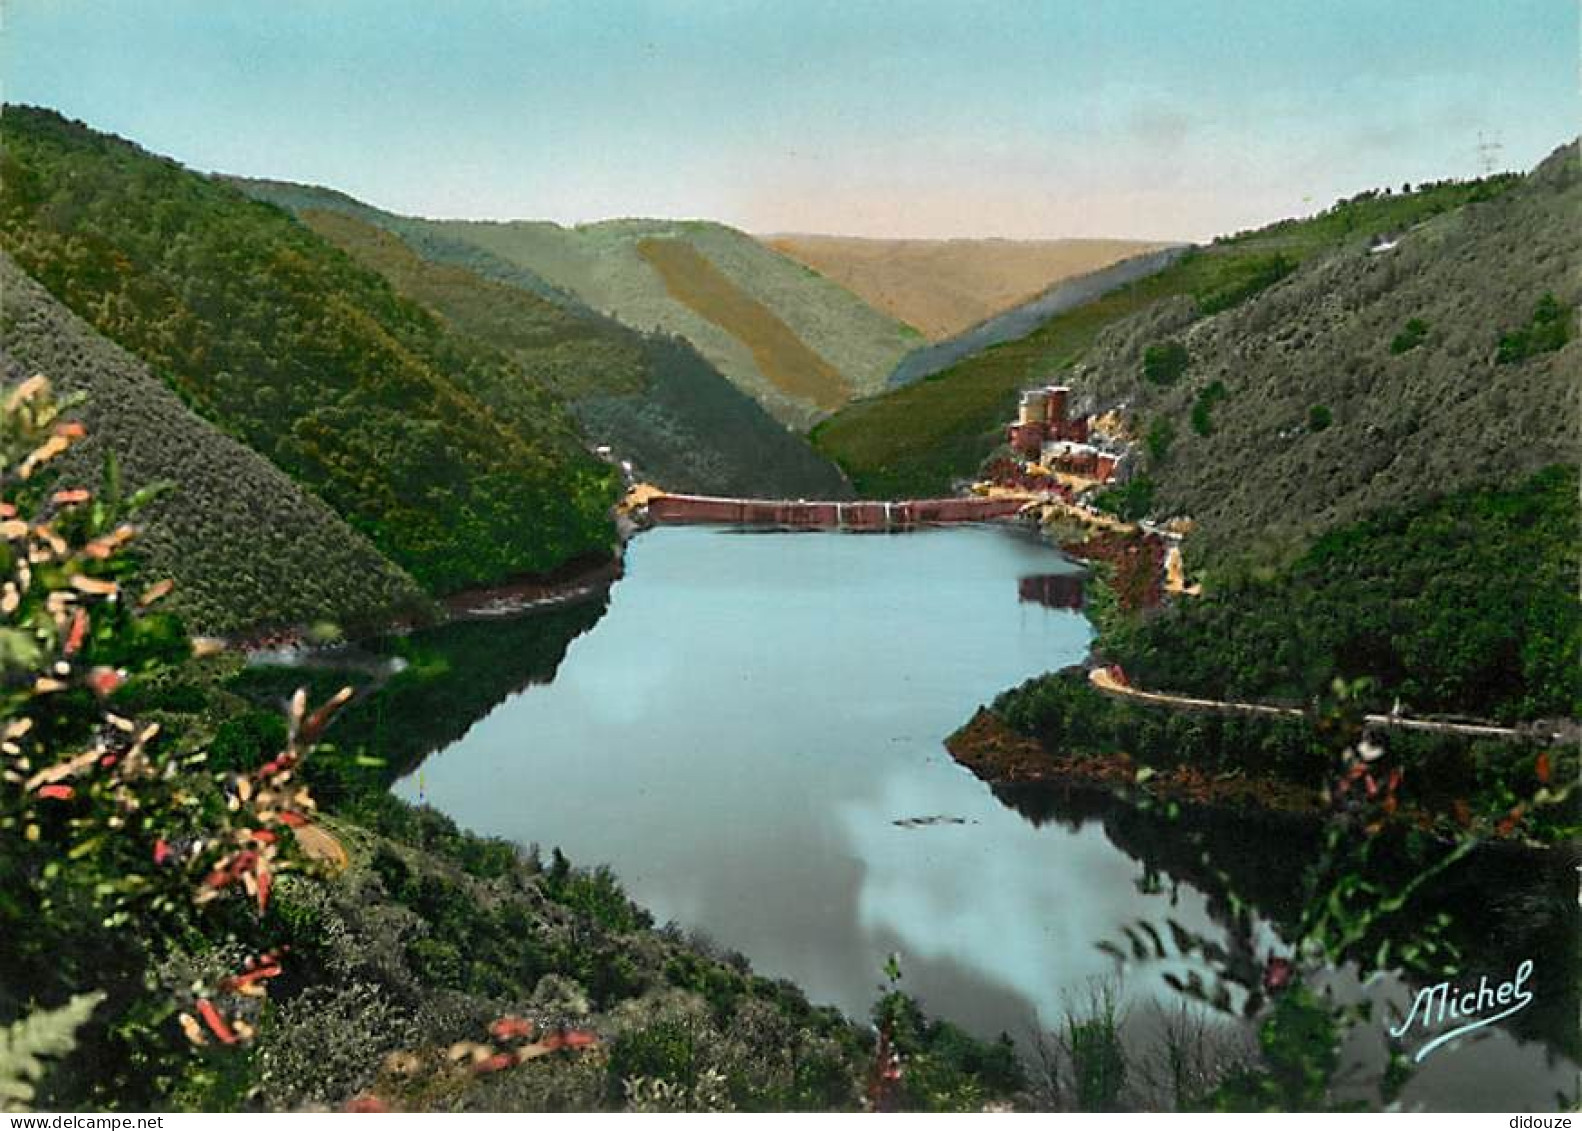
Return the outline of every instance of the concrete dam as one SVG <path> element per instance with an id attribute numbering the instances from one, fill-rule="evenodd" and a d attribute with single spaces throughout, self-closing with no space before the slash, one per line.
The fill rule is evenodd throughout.
<path id="1" fill-rule="evenodd" d="M 824 501 L 751 499 L 657 493 L 646 501 L 647 516 L 657 524 L 721 524 L 883 532 L 907 529 L 925 525 L 966 523 L 1015 518 L 1029 501 L 1018 497 L 972 497 L 893 501 Z"/>

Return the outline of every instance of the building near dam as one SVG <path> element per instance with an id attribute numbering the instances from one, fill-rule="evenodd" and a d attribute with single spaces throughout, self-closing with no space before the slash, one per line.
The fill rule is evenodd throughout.
<path id="1" fill-rule="evenodd" d="M 1026 390 L 1021 394 L 1017 419 L 1007 426 L 1007 442 L 1019 459 L 1054 472 L 1072 475 L 1105 483 L 1123 477 L 1127 453 L 1096 442 L 1090 415 L 1072 415 L 1070 411 L 1070 387 L 1062 385 L 1047 385 Z"/>

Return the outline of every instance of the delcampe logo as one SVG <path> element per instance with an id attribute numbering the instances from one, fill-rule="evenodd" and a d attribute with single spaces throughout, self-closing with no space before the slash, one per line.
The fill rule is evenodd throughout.
<path id="1" fill-rule="evenodd" d="M 1421 1062 L 1433 1051 L 1457 1037 L 1517 1013 L 1532 1002 L 1534 994 L 1523 988 L 1533 974 L 1534 962 L 1530 958 L 1520 964 L 1512 979 L 1491 987 L 1487 976 L 1482 977 L 1476 988 L 1456 987 L 1447 981 L 1418 991 L 1409 1014 L 1400 1025 L 1389 1029 L 1390 1036 L 1404 1038 L 1416 1021 L 1424 1034 L 1433 1033 L 1447 1024 L 1454 1026 L 1441 1032 L 1421 1046 L 1413 1058 L 1414 1062 Z"/>

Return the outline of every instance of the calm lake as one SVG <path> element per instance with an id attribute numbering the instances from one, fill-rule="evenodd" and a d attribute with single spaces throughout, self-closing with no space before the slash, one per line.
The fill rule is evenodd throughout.
<path id="1" fill-rule="evenodd" d="M 606 610 L 458 627 L 449 646 L 480 657 L 468 694 L 493 677 L 502 686 L 445 729 L 445 742 L 394 787 L 401 797 L 430 803 L 472 830 L 564 851 L 578 865 L 609 864 L 639 905 L 746 955 L 761 974 L 793 979 L 815 1000 L 866 1017 L 888 953 L 900 953 L 905 987 L 931 1010 L 988 1037 L 1006 1030 L 1025 1049 L 1115 967 L 1096 946 L 1139 918 L 1210 930 L 1222 909 L 1198 885 L 1196 858 L 1170 823 L 1107 800 L 1043 790 L 993 791 L 951 760 L 941 741 L 1002 689 L 1085 656 L 1091 628 L 1071 599 L 1079 570 L 1027 531 L 953 527 L 898 535 L 760 533 L 698 527 L 655 529 L 636 538 Z M 1487 858 L 1471 862 L 1438 893 L 1479 951 L 1468 965 L 1506 979 L 1524 957 L 1537 959 L 1537 999 L 1530 1009 L 1425 1061 L 1409 1099 L 1435 1108 L 1552 1106 L 1556 1090 L 1574 1088 L 1576 1035 L 1574 878 L 1565 870 Z M 1302 864 L 1303 836 L 1222 822 L 1206 831 L 1242 867 L 1272 944 Z M 1147 1031 L 1154 1001 L 1175 1002 L 1156 971 L 1132 972 L 1123 990 L 1136 1029 Z M 535 660 L 514 671 L 507 657 L 531 637 Z M 1374 987 L 1405 1004 L 1406 987 Z"/>

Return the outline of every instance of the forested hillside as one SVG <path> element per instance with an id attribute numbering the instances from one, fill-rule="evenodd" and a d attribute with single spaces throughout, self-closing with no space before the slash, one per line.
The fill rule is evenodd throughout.
<path id="1" fill-rule="evenodd" d="M 1468 205 L 1396 234 L 1394 246 L 1373 250 L 1356 239 L 1237 307 L 1207 318 L 1185 299 L 1165 303 L 1106 330 L 1067 377 L 1082 401 L 1097 408 L 1125 404 L 1139 436 L 1150 436 L 1145 505 L 1157 514 L 1191 514 L 1198 526 L 1187 545 L 1201 562 L 1221 562 L 1250 550 L 1263 559 L 1286 559 L 1325 529 L 1440 492 L 1516 483 L 1543 466 L 1576 461 L 1579 437 L 1578 393 L 1582 351 L 1573 327 L 1582 284 L 1574 267 L 1582 257 L 1582 169 L 1573 143 L 1497 198 Z M 1147 359 L 1168 349 L 1179 363 L 1145 373 Z"/>
<path id="2" fill-rule="evenodd" d="M 1577 657 L 1582 654 L 1582 612 L 1574 596 L 1582 553 L 1577 505 L 1578 475 L 1572 466 L 1551 468 L 1505 490 L 1473 490 L 1375 514 L 1324 534 L 1287 569 L 1229 577 L 1202 598 L 1182 602 L 1165 615 L 1117 621 L 1106 634 L 1104 648 L 1141 685 L 1211 698 L 1307 704 L 1326 691 L 1333 676 L 1374 681 L 1371 706 L 1385 712 L 1398 702 L 1410 714 L 1459 714 L 1504 720 L 1582 717 L 1582 690 L 1577 681 Z"/>
<path id="3" fill-rule="evenodd" d="M 1147 319 L 1178 311 L 1172 331 L 1185 322 L 1230 311 L 1307 263 L 1343 247 L 1360 254 L 1373 236 L 1396 232 L 1467 203 L 1495 199 L 1520 178 L 1503 176 L 1480 182 L 1445 182 L 1398 192 L 1361 194 L 1311 218 L 1284 221 L 1191 251 L 1167 269 L 1049 319 L 1025 337 L 984 350 L 914 384 L 851 405 L 815 428 L 814 444 L 844 468 L 862 495 L 877 496 L 935 493 L 948 489 L 953 480 L 970 476 L 1003 438 L 1003 423 L 1011 417 L 1020 388 L 1056 378 L 1084 388 L 1084 380 L 1072 370 L 1105 330 L 1135 316 Z"/>
<path id="4" fill-rule="evenodd" d="M 690 344 L 719 373 L 785 424 L 801 428 L 828 410 L 800 387 L 811 378 L 819 390 L 834 384 L 840 401 L 879 390 L 900 358 L 923 341 L 916 332 L 867 305 L 849 291 L 732 228 L 705 222 L 622 220 L 569 228 L 538 221 L 480 222 L 425 219 L 386 212 L 332 189 L 270 180 L 226 178 L 245 193 L 296 212 L 329 211 L 353 217 L 398 235 L 423 260 L 466 269 L 488 280 L 529 291 L 607 334 L 619 327 L 651 341 L 678 338 Z M 714 300 L 728 294 L 729 309 Z"/>
<path id="5" fill-rule="evenodd" d="M 841 497 L 850 491 L 836 469 L 710 366 L 693 348 L 676 337 L 641 334 L 593 311 L 549 299 L 516 269 L 444 236 L 423 233 L 420 221 L 403 221 L 335 194 L 299 189 L 288 193 L 258 182 L 239 182 L 247 190 L 300 207 L 299 217 L 320 234 L 387 279 L 398 292 L 438 312 L 461 331 L 502 351 L 531 379 L 553 389 L 565 399 L 591 445 L 608 444 L 643 477 L 672 490 L 738 495 Z M 301 207 L 308 201 L 331 207 Z"/>
<path id="6" fill-rule="evenodd" d="M 0 253 L 0 358 L 7 381 L 43 372 L 63 393 L 82 393 L 87 399 L 76 412 L 88 428 L 88 439 L 61 461 L 62 483 L 98 488 L 106 455 L 113 452 L 128 490 L 165 482 L 171 487 L 140 515 L 142 530 L 136 545 L 147 575 L 176 581 L 169 605 L 195 630 L 214 633 L 275 628 L 327 621 L 352 630 L 423 612 L 427 602 L 417 584 L 321 502 L 270 462 L 196 415 L 138 360 L 94 331 Z"/>
<path id="7" fill-rule="evenodd" d="M 612 535 L 608 510 L 617 490 L 613 470 L 585 451 L 573 419 L 550 389 L 524 378 L 506 356 L 464 337 L 280 210 L 251 200 L 229 186 L 45 110 L 8 106 L 0 123 L 5 149 L 0 175 L 0 241 L 25 270 L 97 330 L 139 356 L 196 411 L 266 456 L 319 496 L 418 580 L 437 593 L 554 567 L 579 555 L 607 552 Z"/>
<path id="8" fill-rule="evenodd" d="M 806 381 L 821 389 L 820 365 L 840 375 L 847 387 L 840 397 L 879 391 L 900 357 L 923 341 L 914 331 L 862 302 L 852 293 L 735 230 L 714 223 L 647 220 L 620 220 L 569 228 L 543 222 L 441 222 L 438 230 L 529 270 L 631 326 L 680 334 L 731 380 L 753 396 L 781 421 L 803 429 L 827 413 L 829 405 L 807 392 Z M 674 268 L 668 277 L 653 264 L 655 243 L 686 245 L 665 261 Z M 721 292 L 720 278 L 730 290 L 731 307 L 697 300 Z M 750 318 L 729 317 L 729 311 L 751 308 Z M 764 364 L 765 354 L 786 364 Z M 801 349 L 785 350 L 787 339 Z"/>

